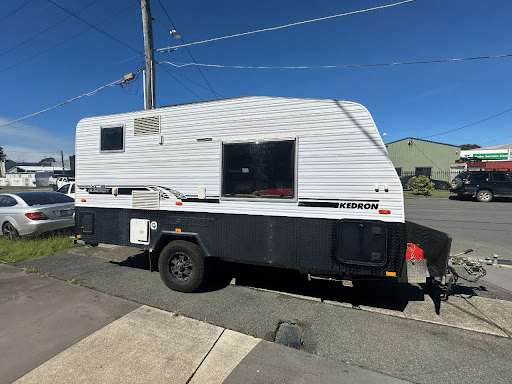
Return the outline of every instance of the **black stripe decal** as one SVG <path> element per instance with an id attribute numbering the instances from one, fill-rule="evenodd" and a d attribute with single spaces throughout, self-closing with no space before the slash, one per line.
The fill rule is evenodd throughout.
<path id="1" fill-rule="evenodd" d="M 322 202 L 314 201 L 308 202 L 304 201 L 300 201 L 298 205 L 301 206 L 314 207 L 333 208 L 339 208 L 339 204 L 341 203 L 331 202 Z"/>

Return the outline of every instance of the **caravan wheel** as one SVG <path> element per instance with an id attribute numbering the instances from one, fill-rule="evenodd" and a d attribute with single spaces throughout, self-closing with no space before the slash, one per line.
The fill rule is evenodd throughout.
<path id="1" fill-rule="evenodd" d="M 176 240 L 166 245 L 160 254 L 159 261 L 159 272 L 163 281 L 170 289 L 182 292 L 194 292 L 202 285 L 206 278 L 205 263 L 205 257 L 201 248 L 196 244 L 181 240 Z"/>

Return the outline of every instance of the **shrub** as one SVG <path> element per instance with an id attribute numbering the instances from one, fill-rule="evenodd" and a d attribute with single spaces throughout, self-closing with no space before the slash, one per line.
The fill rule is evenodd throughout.
<path id="1" fill-rule="evenodd" d="M 421 194 L 427 196 L 429 196 L 434 188 L 434 184 L 427 176 L 423 175 L 418 175 L 420 176 L 415 176 L 410 179 L 406 185 L 407 189 L 411 191 L 416 194 Z"/>

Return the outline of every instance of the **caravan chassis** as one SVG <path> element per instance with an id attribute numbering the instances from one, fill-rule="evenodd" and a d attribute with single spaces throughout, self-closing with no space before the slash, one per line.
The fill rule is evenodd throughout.
<path id="1" fill-rule="evenodd" d="M 412 223 L 401 223 L 361 220 L 288 217 L 170 211 L 88 207 L 76 206 L 76 225 L 78 237 L 84 242 L 91 244 L 104 243 L 138 247 L 150 251 L 150 261 L 153 268 L 159 257 L 159 268 L 162 279 L 169 288 L 185 292 L 195 291 L 203 284 L 207 274 L 205 265 L 210 258 L 259 265 L 264 265 L 297 270 L 305 274 L 349 280 L 356 279 L 397 278 L 407 281 L 407 268 L 415 267 L 405 262 L 407 243 L 414 243 L 423 247 L 428 268 L 428 276 L 441 278 L 445 275 L 451 239 L 444 233 Z M 134 244 L 134 229 L 142 234 L 144 244 Z M 428 281 L 424 273 L 423 278 L 417 282 Z"/>

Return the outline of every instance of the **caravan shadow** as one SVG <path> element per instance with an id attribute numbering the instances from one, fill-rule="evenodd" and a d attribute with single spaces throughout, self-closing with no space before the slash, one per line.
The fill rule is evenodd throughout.
<path id="1" fill-rule="evenodd" d="M 400 311 L 404 310 L 410 301 L 425 301 L 424 291 L 420 287 L 407 284 L 399 284 L 382 280 L 354 280 L 354 287 L 345 287 L 340 281 L 313 280 L 309 281 L 307 276 L 296 271 L 283 269 L 259 266 L 249 266 L 241 264 L 231 264 L 232 274 L 238 286 L 244 286 L 309 297 L 322 300 L 348 304 L 355 308 L 362 306 L 368 306 Z"/>

